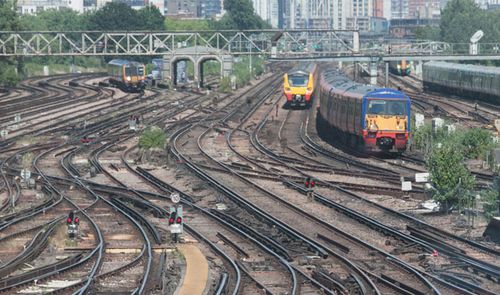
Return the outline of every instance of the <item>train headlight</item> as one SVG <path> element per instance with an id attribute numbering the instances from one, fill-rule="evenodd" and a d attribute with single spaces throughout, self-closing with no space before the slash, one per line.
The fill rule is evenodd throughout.
<path id="1" fill-rule="evenodd" d="M 127 82 L 128 81 L 131 81 L 131 77 L 126 77 Z"/>

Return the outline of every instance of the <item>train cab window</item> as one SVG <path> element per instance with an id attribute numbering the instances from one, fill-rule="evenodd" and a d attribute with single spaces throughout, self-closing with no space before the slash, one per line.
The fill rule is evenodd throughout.
<path id="1" fill-rule="evenodd" d="M 295 87 L 303 87 L 307 86 L 308 81 L 308 77 L 304 76 L 295 76 L 291 75 L 290 77 L 289 75 L 289 82 L 290 86 Z"/>
<path id="2" fill-rule="evenodd" d="M 132 73 L 132 69 L 129 67 L 125 67 L 125 76 L 129 77 L 129 75 L 130 77 Z"/>
<path id="3" fill-rule="evenodd" d="M 380 100 L 370 100 L 367 112 L 369 114 L 383 114 L 386 106 L 386 101 Z"/>
<path id="4" fill-rule="evenodd" d="M 139 76 L 143 76 L 144 74 L 144 67 L 140 66 L 136 69 L 138 69 L 138 74 Z"/>
<path id="5" fill-rule="evenodd" d="M 406 105 L 404 101 L 389 101 L 388 108 L 388 114 L 391 115 L 404 115 L 406 112 Z"/>
<path id="6" fill-rule="evenodd" d="M 406 101 L 388 100 L 369 100 L 368 111 L 367 109 L 367 114 L 384 115 L 406 115 Z"/>

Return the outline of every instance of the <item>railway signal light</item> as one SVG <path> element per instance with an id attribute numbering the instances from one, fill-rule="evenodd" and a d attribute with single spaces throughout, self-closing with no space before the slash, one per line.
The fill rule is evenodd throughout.
<path id="1" fill-rule="evenodd" d="M 169 225 L 171 225 L 175 223 L 175 221 L 177 213 L 176 211 L 172 211 L 174 212 L 170 212 L 169 223 Z"/>
<path id="2" fill-rule="evenodd" d="M 313 179 L 309 177 L 308 176 L 305 180 L 305 187 L 308 188 L 314 188 L 316 184 L 316 181 Z"/>
<path id="3" fill-rule="evenodd" d="M 66 220 L 66 221 L 68 228 L 67 233 L 68 231 L 68 235 L 71 239 L 75 238 L 75 237 L 78 233 L 79 218 L 75 216 L 74 212 L 72 211 L 71 211 L 68 216 Z"/>
<path id="4" fill-rule="evenodd" d="M 169 228 L 171 233 L 173 237 L 174 242 L 178 242 L 178 235 L 183 233 L 183 209 L 181 205 L 177 205 L 175 206 L 171 206 L 170 208 L 169 223 Z"/>

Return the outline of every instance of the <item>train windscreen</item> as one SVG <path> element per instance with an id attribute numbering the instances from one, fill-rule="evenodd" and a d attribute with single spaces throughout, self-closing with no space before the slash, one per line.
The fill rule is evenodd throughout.
<path id="1" fill-rule="evenodd" d="M 308 81 L 308 77 L 307 76 L 299 75 L 290 75 L 288 78 L 288 79 L 290 86 L 295 87 L 303 87 L 307 86 Z"/>
<path id="2" fill-rule="evenodd" d="M 390 100 L 384 100 L 370 99 L 367 110 L 367 114 L 382 115 L 405 115 L 407 112 L 406 108 L 407 106 L 406 101 Z"/>

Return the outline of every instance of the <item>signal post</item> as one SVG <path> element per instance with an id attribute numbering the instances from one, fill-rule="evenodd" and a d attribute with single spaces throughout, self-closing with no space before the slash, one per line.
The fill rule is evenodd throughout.
<path id="1" fill-rule="evenodd" d="M 307 190 L 307 197 L 309 201 L 313 201 L 314 197 L 313 195 L 314 191 L 314 188 L 316 184 L 316 180 L 309 177 L 307 177 L 304 183 Z"/>
<path id="2" fill-rule="evenodd" d="M 79 226 L 79 218 L 76 216 L 75 215 L 73 211 L 72 210 L 69 214 L 67 220 L 66 218 L 67 228 L 67 232 L 70 239 L 73 239 L 78 236 Z"/>
<path id="3" fill-rule="evenodd" d="M 169 225 L 170 232 L 172 236 L 174 243 L 178 243 L 180 239 L 180 236 L 183 232 L 183 209 L 182 205 L 177 205 L 180 201 L 180 193 L 174 192 L 170 195 L 171 201 L 175 204 L 172 206 L 170 206 L 169 211 L 170 212 L 168 221 Z"/>

